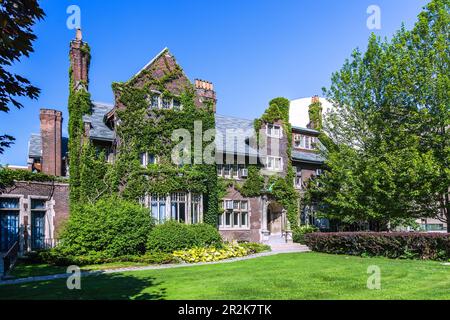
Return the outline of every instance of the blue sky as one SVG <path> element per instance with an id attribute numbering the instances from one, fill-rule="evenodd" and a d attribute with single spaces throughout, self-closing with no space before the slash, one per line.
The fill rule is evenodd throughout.
<path id="1" fill-rule="evenodd" d="M 90 74 L 90 90 L 94 101 L 113 102 L 111 83 L 115 81 L 126 81 L 167 45 L 192 81 L 197 78 L 213 81 L 218 97 L 217 113 L 252 119 L 261 115 L 270 99 L 280 96 L 293 99 L 321 94 L 321 88 L 329 85 L 332 72 L 337 71 L 355 47 L 365 48 L 369 36 L 372 31 L 383 37 L 390 37 L 404 22 L 408 28 L 412 27 L 421 8 L 429 1 L 423 0 L 266 0 L 175 0 L 169 1 L 159 0 L 143 1 L 95 0 L 83 1 L 49 0 L 40 2 L 47 16 L 34 27 L 38 40 L 34 43 L 35 53 L 13 66 L 12 71 L 28 78 L 43 91 L 37 101 L 22 99 L 25 109 L 13 110 L 8 114 L 0 113 L 0 134 L 8 133 L 16 137 L 17 142 L 0 157 L 0 163 L 7 164 L 25 165 L 27 160 L 27 144 L 30 133 L 39 133 L 39 108 L 53 108 L 63 111 L 64 117 L 63 135 L 67 135 L 68 114 L 67 109 L 69 64 L 68 59 L 69 41 L 74 38 L 74 31 L 66 28 L 67 6 L 74 4 L 80 6 L 83 37 L 91 46 L 92 58 Z M 381 10 L 381 30 L 369 30 L 366 25 L 368 5 L 377 4 Z"/>

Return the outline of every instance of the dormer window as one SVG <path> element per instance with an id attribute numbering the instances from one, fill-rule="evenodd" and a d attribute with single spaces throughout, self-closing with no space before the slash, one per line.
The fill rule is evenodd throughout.
<path id="1" fill-rule="evenodd" d="M 280 138 L 282 137 L 282 133 L 281 128 L 279 125 L 269 124 L 267 124 L 266 129 L 266 133 L 268 137 L 276 138 Z"/>
<path id="2" fill-rule="evenodd" d="M 315 137 L 308 136 L 301 134 L 295 134 L 294 137 L 294 147 L 296 148 L 310 150 L 314 150 L 315 148 L 315 143 L 317 142 L 317 138 Z"/>

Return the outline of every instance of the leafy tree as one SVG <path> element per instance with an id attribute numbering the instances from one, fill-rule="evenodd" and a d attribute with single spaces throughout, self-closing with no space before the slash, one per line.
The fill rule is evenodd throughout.
<path id="1" fill-rule="evenodd" d="M 390 41 L 382 41 L 374 36 L 370 37 L 367 50 L 364 54 L 357 50 L 353 52 L 351 59 L 346 61 L 341 70 L 333 74 L 331 87 L 324 90 L 326 95 L 334 104 L 336 110 L 326 118 L 324 130 L 337 146 L 329 151 L 327 165 L 331 170 L 312 183 L 309 194 L 310 200 L 322 199 L 320 214 L 347 222 L 367 221 L 375 223 L 375 229 L 383 228 L 392 220 L 423 217 L 434 217 L 443 211 L 448 219 L 449 205 L 448 199 L 450 150 L 449 143 L 449 72 L 448 67 L 449 51 L 449 0 L 433 0 L 419 16 L 419 21 L 411 32 L 402 27 Z"/>
<path id="2" fill-rule="evenodd" d="M 24 107 L 16 98 L 25 96 L 35 100 L 41 91 L 32 85 L 29 80 L 17 74 L 12 73 L 6 69 L 23 56 L 28 56 L 33 50 L 32 43 L 36 38 L 31 28 L 37 20 L 41 20 L 44 16 L 44 12 L 40 7 L 37 0 L 4 0 L 0 2 L 0 21 L 1 31 L 0 35 L 1 39 L 0 46 L 0 111 L 8 113 L 10 104 L 19 109 Z M 0 154 L 4 152 L 4 149 L 10 146 L 15 139 L 9 135 L 0 135 Z"/>

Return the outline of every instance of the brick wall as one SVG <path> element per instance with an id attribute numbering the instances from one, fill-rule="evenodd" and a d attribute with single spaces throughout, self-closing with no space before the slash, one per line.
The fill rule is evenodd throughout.
<path id="1" fill-rule="evenodd" d="M 69 214 L 69 185 L 65 183 L 37 182 L 16 182 L 14 186 L 4 191 L 0 196 L 5 195 L 11 196 L 16 195 L 23 198 L 27 206 L 21 209 L 29 210 L 29 200 L 34 197 L 44 197 L 52 203 L 51 206 L 54 212 L 53 221 L 54 233 L 51 238 L 57 238 L 60 231 L 65 222 L 68 218 Z M 30 223 L 29 219 L 25 219 L 26 224 Z"/>
<path id="2" fill-rule="evenodd" d="M 224 239 L 229 241 L 234 240 L 241 241 L 258 242 L 262 241 L 261 233 L 262 213 L 262 201 L 261 197 L 246 198 L 241 195 L 237 190 L 232 187 L 229 187 L 225 199 L 230 200 L 247 200 L 249 205 L 249 218 L 250 230 L 233 230 L 229 229 L 227 230 L 219 229 L 220 233 Z"/>

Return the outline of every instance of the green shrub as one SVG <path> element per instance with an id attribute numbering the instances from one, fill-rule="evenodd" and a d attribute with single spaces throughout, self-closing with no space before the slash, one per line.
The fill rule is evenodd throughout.
<path id="1" fill-rule="evenodd" d="M 307 226 L 302 226 L 298 227 L 293 230 L 293 242 L 303 244 L 305 243 L 305 239 L 304 238 L 306 234 L 313 233 L 319 231 L 319 229 L 318 228 L 314 226 L 309 225 Z"/>
<path id="2" fill-rule="evenodd" d="M 450 234 L 398 232 L 391 233 L 359 232 L 348 232 L 344 233 L 320 233 L 306 234 L 305 241 L 309 248 L 314 251 L 336 254 L 342 254 L 364 256 L 382 256 L 390 258 L 411 259 L 425 259 L 447 261 L 450 257 Z"/>
<path id="3" fill-rule="evenodd" d="M 244 243 L 239 243 L 240 246 L 247 249 L 249 254 L 254 254 L 269 251 L 271 251 L 271 247 L 269 245 L 259 244 L 261 243 L 246 242 L 242 242 Z"/>
<path id="4" fill-rule="evenodd" d="M 128 255 L 141 255 L 146 252 L 145 248 L 149 233 L 153 227 L 153 223 L 148 210 L 137 204 L 133 203 L 114 197 L 106 199 L 103 199 L 94 204 L 86 204 L 73 206 L 71 210 L 71 214 L 65 230 L 63 231 L 60 243 L 55 254 L 60 257 L 75 257 L 80 256 L 99 257 L 99 259 L 118 257 Z"/>
<path id="5" fill-rule="evenodd" d="M 189 249 L 195 247 L 208 247 L 206 246 L 220 247 L 222 241 L 217 229 L 211 226 L 203 224 L 193 225 L 188 225 L 174 221 L 169 221 L 165 223 L 157 226 L 151 231 L 147 244 L 147 250 L 152 251 L 159 251 L 169 253 L 179 250 Z"/>
<path id="6" fill-rule="evenodd" d="M 222 244 L 222 239 L 220 234 L 216 228 L 208 224 L 196 224 L 188 226 L 190 230 L 195 238 L 196 246 L 202 247 L 209 246 L 220 247 Z"/>

